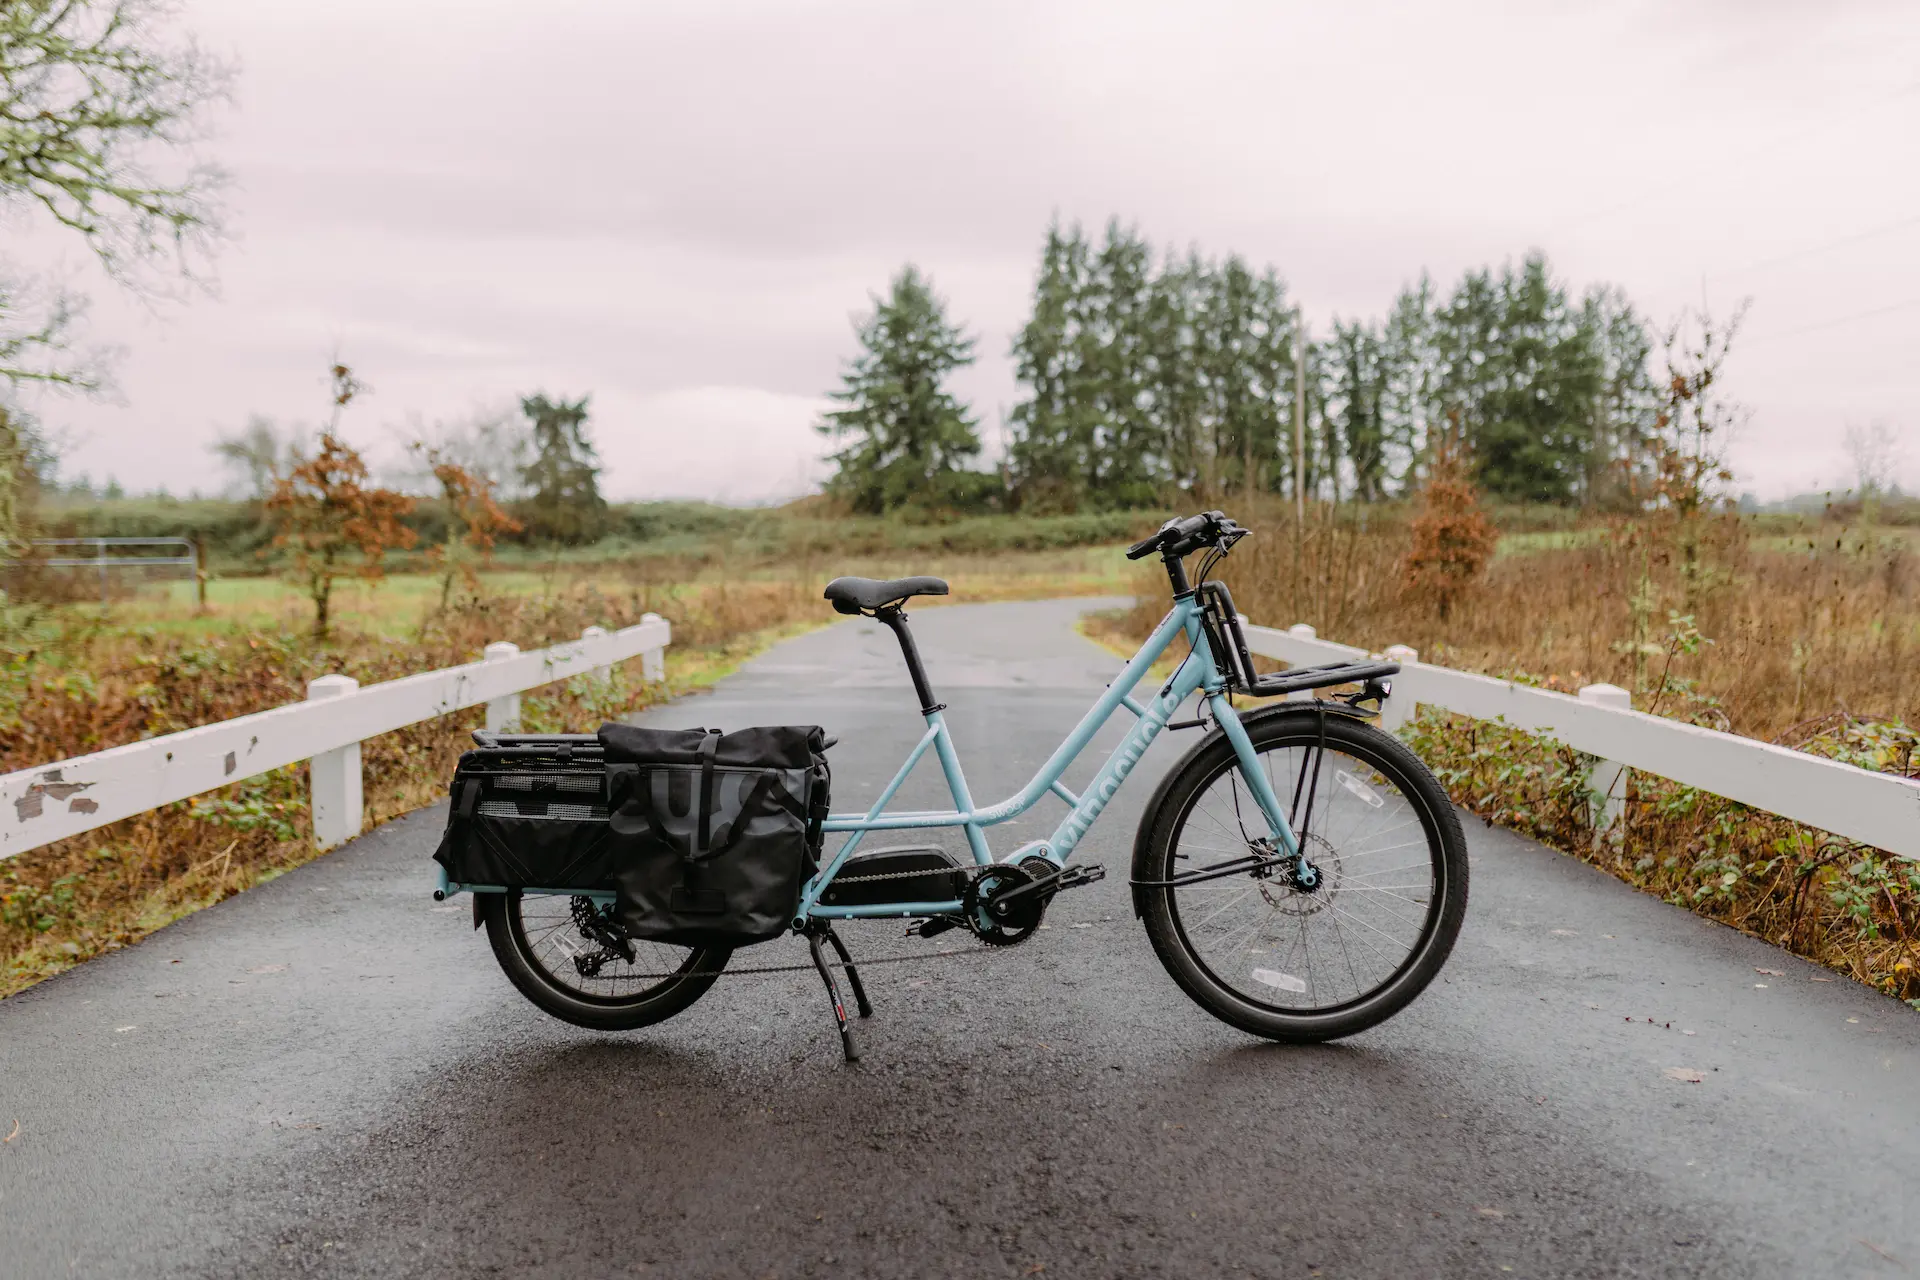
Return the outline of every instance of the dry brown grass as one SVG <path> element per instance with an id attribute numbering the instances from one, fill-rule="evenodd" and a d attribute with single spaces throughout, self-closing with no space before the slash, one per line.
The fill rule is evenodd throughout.
<path id="1" fill-rule="evenodd" d="M 1638 708 L 1912 777 L 1920 773 L 1913 727 L 1920 718 L 1920 562 L 1909 539 L 1828 525 L 1768 538 L 1732 517 L 1715 517 L 1686 530 L 1651 519 L 1600 524 L 1568 534 L 1511 539 L 1479 585 L 1446 617 L 1399 585 L 1408 533 L 1396 512 L 1320 510 L 1298 534 L 1289 513 L 1268 511 L 1222 572 L 1242 612 L 1263 625 L 1313 624 L 1323 638 L 1377 649 L 1409 643 L 1428 661 L 1568 690 L 1600 680 L 1630 688 Z M 1492 822 L 1532 834 L 1648 890 L 1914 1001 L 1920 992 L 1920 866 L 1648 775 L 1633 775 L 1626 824 L 1602 845 L 1593 841 L 1584 759 L 1563 747 L 1499 726 L 1429 713 L 1407 731 L 1410 740 L 1462 804 Z M 1143 634 L 1164 610 L 1165 582 L 1149 569 L 1138 577 L 1140 604 L 1120 625 L 1131 636 Z"/>
<path id="2" fill-rule="evenodd" d="M 1220 571 L 1242 612 L 1263 625 L 1312 624 L 1322 637 L 1378 650 L 1395 643 L 1413 645 L 1426 660 L 1474 671 L 1528 673 L 1557 688 L 1602 681 L 1633 689 L 1637 707 L 1771 740 L 1836 710 L 1857 718 L 1920 722 L 1920 555 L 1904 537 L 1865 538 L 1833 526 L 1791 538 L 1757 538 L 1737 521 L 1714 522 L 1701 531 L 1692 565 L 1654 523 L 1618 521 L 1564 534 L 1511 538 L 1482 581 L 1445 621 L 1428 602 L 1402 590 L 1399 566 L 1409 538 L 1400 512 L 1320 510 L 1300 538 L 1288 513 L 1270 511 Z M 1164 611 L 1165 582 L 1156 567 L 1136 572 L 1137 621 L 1150 624 Z M 1694 631 L 1703 640 L 1692 653 L 1674 635 Z"/>

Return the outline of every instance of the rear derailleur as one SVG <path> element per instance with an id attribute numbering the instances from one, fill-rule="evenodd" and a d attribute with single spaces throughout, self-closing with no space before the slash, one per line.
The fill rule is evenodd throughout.
<path id="1" fill-rule="evenodd" d="M 909 930 L 910 936 L 931 937 L 956 927 L 969 927 L 982 942 L 995 946 L 1013 946 L 1025 940 L 1036 931 L 1053 896 L 1063 890 L 1097 882 L 1105 877 L 1104 866 L 1086 865 L 1058 868 L 1043 857 L 1033 856 L 1017 864 L 997 864 L 982 871 L 967 885 L 960 914 L 934 917 L 917 923 Z"/>
<path id="2" fill-rule="evenodd" d="M 570 903 L 572 920 L 579 933 L 595 946 L 596 950 L 571 955 L 572 961 L 579 974 L 585 978 L 594 978 L 609 960 L 619 959 L 630 965 L 636 962 L 636 953 L 632 943 L 613 916 L 610 909 L 597 904 L 588 896 L 574 895 Z"/>

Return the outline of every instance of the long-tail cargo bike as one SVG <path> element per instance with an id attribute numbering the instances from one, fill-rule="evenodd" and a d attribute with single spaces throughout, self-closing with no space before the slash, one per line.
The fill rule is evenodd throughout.
<path id="1" fill-rule="evenodd" d="M 1247 532 L 1218 510 L 1169 522 L 1128 556 L 1159 555 L 1173 591 L 1170 612 L 1020 793 L 994 804 L 976 804 L 902 610 L 908 598 L 948 592 L 939 578 L 836 579 L 825 590 L 836 611 L 875 619 L 896 634 L 927 729 L 866 813 L 828 811 L 830 737 L 817 726 L 764 726 L 728 732 L 604 725 L 596 735 L 478 733 L 455 774 L 436 897 L 468 892 L 498 961 L 516 988 L 548 1014 L 591 1029 L 647 1027 L 688 1009 L 723 973 L 765 972 L 785 965 L 727 969 L 736 949 L 791 933 L 807 939 L 837 1024 L 847 1059 L 859 1056 L 837 974 L 843 974 L 861 1017 L 872 1013 L 857 967 L 834 927 L 843 920 L 906 919 L 910 937 L 970 936 L 979 944 L 1010 948 L 1033 936 L 1054 896 L 1103 878 L 1103 866 L 1072 861 L 1077 846 L 1163 728 L 1206 730 L 1160 782 L 1140 821 L 1129 871 L 1133 908 L 1172 981 L 1211 1014 L 1254 1035 L 1287 1042 L 1325 1041 L 1373 1026 L 1407 1006 L 1436 975 L 1454 943 L 1467 905 L 1468 865 L 1458 818 L 1432 774 L 1400 741 L 1370 724 L 1399 669 L 1393 662 L 1352 662 L 1258 674 L 1229 591 L 1209 574 Z M 928 751 L 935 755 L 953 799 L 948 811 L 891 812 L 888 805 Z M 995 855 L 987 833 L 1053 796 L 1069 811 L 1050 836 Z M 1107 721 L 1122 709 L 1135 721 L 1081 794 L 1061 779 Z M 958 829 L 965 853 L 931 845 L 864 849 L 868 836 Z M 1134 696 L 1161 656 L 1183 640 L 1188 651 L 1165 680 Z M 1233 695 L 1265 699 L 1311 695 L 1236 711 Z"/>

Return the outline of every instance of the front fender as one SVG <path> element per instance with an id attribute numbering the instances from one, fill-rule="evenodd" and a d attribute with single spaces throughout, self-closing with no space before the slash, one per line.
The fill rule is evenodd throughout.
<path id="1" fill-rule="evenodd" d="M 1130 870 L 1131 891 L 1136 918 L 1144 913 L 1144 891 L 1138 883 L 1148 877 L 1146 864 L 1149 857 L 1153 826 L 1175 785 L 1189 769 L 1196 767 L 1200 756 L 1226 740 L 1224 732 L 1216 724 L 1164 774 L 1144 809 L 1136 832 Z M 1336 715 L 1365 722 L 1374 718 L 1374 714 L 1338 701 L 1318 700 L 1276 703 L 1252 709 L 1239 715 L 1243 726 L 1252 737 L 1257 727 L 1293 717 L 1316 721 L 1321 714 Z"/>

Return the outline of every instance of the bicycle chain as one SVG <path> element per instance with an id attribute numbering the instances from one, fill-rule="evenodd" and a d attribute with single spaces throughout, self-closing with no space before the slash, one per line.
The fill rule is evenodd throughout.
<path id="1" fill-rule="evenodd" d="M 947 870 L 934 868 L 888 873 L 876 873 L 863 876 L 848 877 L 836 875 L 828 884 L 834 886 L 868 882 L 942 875 L 957 871 L 962 873 L 983 871 L 1002 864 L 989 864 L 989 866 L 965 867 L 955 866 Z"/>
<path id="2" fill-rule="evenodd" d="M 843 969 L 865 965 L 875 965 L 964 956 L 989 956 L 1009 949 L 982 944 L 978 947 L 856 959 L 850 961 L 828 960 L 828 967 Z M 774 966 L 759 966 L 646 974 L 619 974 L 622 979 L 660 979 L 754 975 L 789 972 L 811 972 L 816 969 L 812 963 Z M 912 871 L 880 873 L 857 877 L 835 877 L 828 883 L 836 885 L 919 877 L 945 873 L 936 868 Z M 994 869 L 990 866 L 972 869 L 955 867 L 958 871 Z"/>
<path id="3" fill-rule="evenodd" d="M 856 957 L 849 961 L 826 960 L 827 967 L 842 969 L 943 958 L 989 956 L 1004 952 L 1007 948 L 994 948 L 983 945 L 970 948 L 866 958 Z M 640 975 L 618 975 L 622 977 L 656 978 L 741 976 L 793 972 L 815 972 L 815 966 L 810 962 L 804 964 L 765 966 Z"/>

